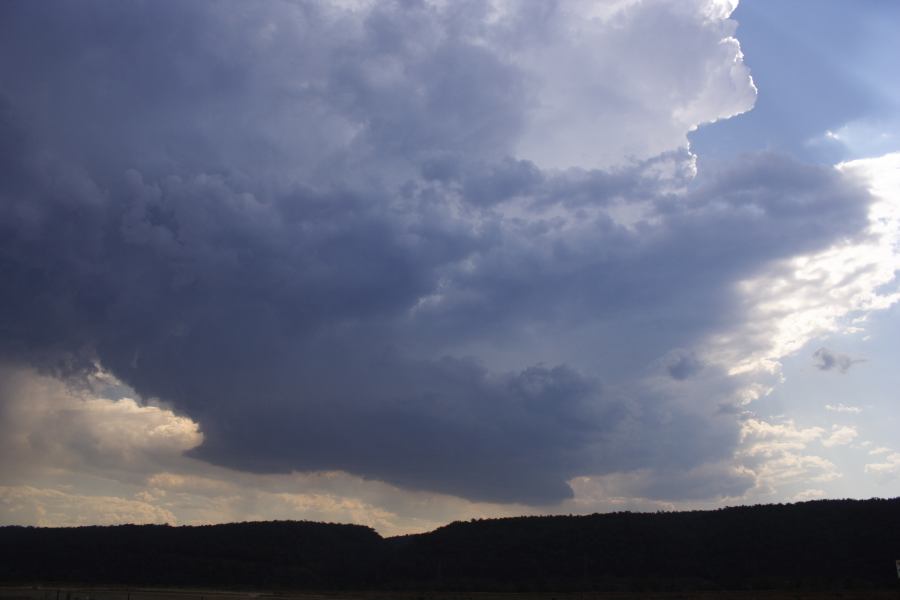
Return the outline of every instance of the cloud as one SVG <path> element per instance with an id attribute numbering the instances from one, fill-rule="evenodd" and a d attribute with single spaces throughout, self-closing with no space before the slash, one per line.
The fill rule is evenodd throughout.
<path id="1" fill-rule="evenodd" d="M 829 371 L 834 370 L 841 373 L 846 373 L 853 365 L 865 361 L 862 359 L 855 359 L 843 354 L 836 353 L 824 347 L 817 349 L 813 355 L 816 368 L 823 371 Z"/>
<path id="2" fill-rule="evenodd" d="M 825 497 L 826 495 L 824 490 L 812 488 L 814 489 L 810 489 L 804 490 L 794 495 L 793 501 L 798 502 L 813 500 Z"/>
<path id="3" fill-rule="evenodd" d="M 772 423 L 756 418 L 750 418 L 744 421 L 742 429 L 742 439 L 747 445 L 747 452 L 751 455 L 768 455 L 788 450 L 801 450 L 813 441 L 821 438 L 825 432 L 821 427 L 798 428 L 792 420 L 782 423 Z"/>
<path id="4" fill-rule="evenodd" d="M 858 435 L 857 428 L 852 426 L 842 426 L 834 425 L 830 434 L 822 440 L 822 445 L 826 447 L 841 446 L 851 443 Z"/>
<path id="5" fill-rule="evenodd" d="M 859 414 L 862 412 L 862 408 L 857 406 L 848 405 L 841 403 L 835 404 L 837 405 L 827 404 L 825 407 L 827 411 L 833 412 L 853 414 Z"/>
<path id="6" fill-rule="evenodd" d="M 895 480 L 900 473 L 900 453 L 892 452 L 884 455 L 883 462 L 866 464 L 864 468 L 865 472 L 873 475 L 883 482 Z"/>
<path id="7" fill-rule="evenodd" d="M 4 481 L 18 480 L 60 468 L 72 469 L 95 473 L 128 472 L 134 477 L 179 459 L 182 453 L 201 444 L 203 440 L 198 424 L 161 406 L 143 405 L 128 397 L 114 398 L 104 397 L 89 388 L 71 386 L 58 379 L 36 373 L 32 370 L 2 366 L 0 370 L 0 448 L 4 457 L 0 462 L 0 475 Z"/>
<path id="8" fill-rule="evenodd" d="M 352 522 L 370 525 L 387 535 L 429 530 L 453 520 L 492 514 L 498 516 L 528 512 L 527 507 L 477 504 L 449 496 L 415 493 L 338 472 L 260 475 L 216 468 L 183 455 L 184 451 L 201 443 L 196 424 L 162 406 L 138 405 L 126 395 L 134 393 L 103 371 L 78 382 L 66 382 L 26 369 L 2 368 L 0 433 L 0 522 L 49 526 L 66 526 L 96 523 L 207 523 L 281 518 Z"/>
<path id="9" fill-rule="evenodd" d="M 92 496 L 69 493 L 63 491 L 29 486 L 0 486 L 0 511 L 4 524 L 13 525 L 68 527 L 91 525 L 108 525 L 128 523 L 138 524 L 157 523 L 175 523 L 175 518 L 171 512 L 141 501 L 109 496 Z"/>
<path id="10" fill-rule="evenodd" d="M 779 491 L 799 484 L 808 485 L 813 482 L 825 483 L 840 478 L 842 474 L 834 463 L 823 457 L 810 453 L 808 446 L 827 434 L 822 427 L 799 427 L 791 420 L 776 423 L 750 416 L 743 422 L 741 446 L 736 456 L 739 464 L 754 476 L 754 486 L 745 497 L 756 499 L 773 497 Z"/>
<path id="11" fill-rule="evenodd" d="M 57 408 L 44 414 L 84 463 L 144 471 L 185 451 L 209 464 L 260 474 L 342 472 L 400 487 L 480 501 L 550 505 L 571 498 L 574 477 L 653 473 L 628 489 L 649 499 L 733 496 L 751 484 L 746 472 L 723 466 L 738 450 L 744 426 L 732 408 L 764 385 L 734 365 L 772 363 L 849 311 L 874 280 L 852 279 L 829 318 L 791 325 L 798 298 L 821 301 L 825 280 L 804 278 L 791 261 L 869 242 L 870 210 L 876 200 L 861 175 L 762 153 L 698 174 L 684 137 L 694 126 L 749 109 L 755 94 L 722 2 L 617 3 L 595 21 L 582 18 L 587 3 L 450 3 L 260 4 L 227 10 L 200 3 L 54 5 L 54 11 L 18 2 L 0 7 L 0 70 L 4 83 L 0 127 L 0 269 L 12 294 L 0 296 L 0 358 L 73 382 L 104 368 L 139 397 L 81 401 L 64 423 Z M 778 455 L 783 464 L 816 458 Z"/>
<path id="12" fill-rule="evenodd" d="M 895 48 L 892 36 L 882 24 L 896 18 L 896 8 L 886 8 L 877 2 L 856 3 L 852 11 L 839 4 L 818 7 L 815 19 L 810 19 L 807 5 L 769 0 L 741 3 L 733 17 L 740 22 L 739 38 L 761 88 L 761 100 L 751 113 L 701 129 L 692 138 L 694 149 L 706 160 L 720 160 L 755 149 L 767 148 L 781 150 L 812 161 L 833 163 L 849 155 L 874 157 L 897 149 L 895 144 L 883 143 L 878 134 L 883 131 L 896 131 L 897 104 L 886 75 L 884 58 Z M 824 42 L 839 37 L 848 42 L 840 46 Z M 829 130 L 840 136 L 842 140 L 829 139 L 822 134 Z M 863 125 L 868 131 L 852 132 L 855 125 Z M 845 130 L 850 123 L 850 136 Z"/>
<path id="13" fill-rule="evenodd" d="M 280 482 L 281 491 L 266 489 L 266 482 L 257 481 L 255 486 L 246 487 L 233 476 L 222 478 L 202 477 L 169 472 L 159 472 L 146 480 L 146 489 L 135 495 L 153 504 L 161 504 L 175 512 L 188 515 L 192 524 L 226 521 L 298 519 L 332 522 L 347 522 L 367 525 L 384 532 L 398 531 L 401 520 L 397 514 L 360 498 L 325 490 L 297 491 L 289 480 Z"/>
<path id="14" fill-rule="evenodd" d="M 603 484 L 612 487 L 620 497 L 682 503 L 701 500 L 735 498 L 743 496 L 755 483 L 754 473 L 736 466 L 728 462 L 709 463 L 696 468 L 678 471 L 662 469 L 644 470 L 608 476 Z M 579 491 L 583 490 L 584 482 L 582 482 Z"/>
<path id="15" fill-rule="evenodd" d="M 584 2 L 556 3 L 534 2 L 515 23 L 529 28 L 516 33 L 535 37 L 540 43 L 520 45 L 512 59 L 535 84 L 526 114 L 526 123 L 516 147 L 516 153 L 545 168 L 604 167 L 621 162 L 622 157 L 646 158 L 687 146 L 686 134 L 699 124 L 739 114 L 752 107 L 757 92 L 743 63 L 739 45 L 733 36 L 735 23 L 726 19 L 730 11 L 713 2 L 661 2 L 592 3 Z M 648 100 L 661 93 L 670 100 L 664 104 Z M 590 10 L 605 13 L 587 18 Z"/>
<path id="16" fill-rule="evenodd" d="M 896 251 L 900 221 L 897 166 L 900 162 L 900 153 L 837 165 L 837 171 L 850 180 L 864 185 L 872 195 L 865 224 L 852 239 L 836 240 L 819 250 L 800 253 L 768 264 L 759 274 L 737 281 L 741 314 L 730 330 L 726 329 L 709 338 L 708 343 L 720 364 L 726 364 L 732 373 L 774 374 L 780 370 L 780 359 L 797 351 L 815 338 L 837 332 L 851 333 L 859 330 L 858 324 L 872 311 L 885 309 L 900 299 L 895 287 L 900 258 Z M 750 399 L 757 398 L 772 386 L 762 385 L 759 390 L 749 395 Z"/>
<path id="17" fill-rule="evenodd" d="M 687 379 L 698 372 L 703 366 L 699 359 L 694 354 L 683 352 L 676 352 L 671 355 L 666 368 L 669 374 L 673 379 L 681 381 Z"/>

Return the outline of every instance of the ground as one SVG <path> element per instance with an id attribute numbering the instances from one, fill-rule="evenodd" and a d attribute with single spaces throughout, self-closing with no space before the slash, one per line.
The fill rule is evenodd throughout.
<path id="1" fill-rule="evenodd" d="M 362 600 L 641 600 L 806 600 L 829 599 L 854 600 L 895 600 L 900 598 L 900 583 L 897 590 L 849 590 L 825 592 L 781 591 L 648 592 L 570 593 L 552 594 L 421 592 L 285 592 L 220 591 L 196 589 L 163 589 L 89 588 L 44 586 L 24 587 L 0 587 L 0 600 Z"/>

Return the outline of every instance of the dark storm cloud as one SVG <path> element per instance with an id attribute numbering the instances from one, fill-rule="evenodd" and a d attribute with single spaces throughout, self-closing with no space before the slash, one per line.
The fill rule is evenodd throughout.
<path id="1" fill-rule="evenodd" d="M 665 190 L 685 183 L 688 156 L 674 154 L 614 170 L 545 171 L 510 154 L 527 101 L 527 83 L 516 68 L 467 37 L 477 24 L 462 11 L 443 16 L 419 3 L 380 3 L 363 17 L 336 14 L 313 3 L 227 6 L 178 2 L 2 3 L 0 11 L 0 275 L 7 293 L 0 295 L 0 351 L 5 359 L 73 375 L 97 361 L 146 397 L 157 395 L 200 422 L 206 440 L 195 454 L 211 462 L 259 472 L 338 469 L 404 486 L 486 500 L 549 503 L 569 496 L 570 477 L 647 468 L 682 473 L 728 457 L 738 443 L 738 422 L 716 409 L 737 383 L 722 383 L 715 395 L 687 400 L 623 380 L 609 386 L 599 379 L 636 370 L 734 319 L 733 283 L 781 257 L 826 247 L 833 239 L 855 235 L 865 223 L 866 193 L 834 171 L 761 154 L 704 177 L 684 195 Z M 499 368 L 470 348 L 509 348 L 526 329 L 541 332 L 543 345 L 509 351 L 516 368 Z M 628 228 L 598 209 L 625 200 L 647 205 Z M 707 477 L 703 494 L 735 493 L 735 479 L 718 492 Z M 676 364 L 669 373 L 685 380 L 697 369 Z M 661 163 L 676 165 L 675 177 L 658 176 Z M 584 356 L 608 366 L 594 374 Z M 554 355 L 550 363 L 534 357 L 547 347 Z"/>

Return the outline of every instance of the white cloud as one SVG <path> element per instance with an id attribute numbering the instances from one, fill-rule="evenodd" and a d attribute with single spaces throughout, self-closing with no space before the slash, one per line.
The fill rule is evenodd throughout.
<path id="1" fill-rule="evenodd" d="M 840 478 L 842 475 L 833 462 L 820 456 L 791 453 L 782 453 L 776 458 L 767 460 L 759 465 L 755 471 L 758 477 L 758 485 L 773 492 L 777 492 L 779 487 L 789 484 L 815 482 L 828 482 Z"/>
<path id="2" fill-rule="evenodd" d="M 793 496 L 792 500 L 796 502 L 800 502 L 822 498 L 826 495 L 826 491 L 819 489 L 807 489 L 798 493 Z"/>
<path id="3" fill-rule="evenodd" d="M 770 456 L 779 454 L 789 450 L 800 450 L 805 448 L 813 441 L 821 438 L 826 431 L 820 427 L 813 427 L 803 428 L 797 427 L 793 421 L 788 421 L 781 423 L 773 423 L 757 418 L 749 418 L 743 423 L 742 434 L 743 452 L 751 456 Z"/>
<path id="4" fill-rule="evenodd" d="M 518 155 L 544 167 L 607 167 L 629 159 L 642 159 L 687 146 L 686 134 L 700 125 L 750 110 L 757 94 L 736 39 L 732 36 L 736 23 L 726 20 L 737 3 L 705 0 L 657 0 L 650 2 L 560 3 L 558 8 L 541 13 L 540 43 L 513 49 L 512 59 L 537 85 L 517 149 Z M 589 18 L 598 10 L 602 10 L 602 18 Z M 520 6 L 539 6 L 536 2 Z"/>
<path id="5" fill-rule="evenodd" d="M 137 472 L 179 458 L 183 452 L 199 445 L 203 438 L 197 423 L 160 406 L 143 405 L 128 397 L 113 399 L 96 396 L 92 389 L 74 387 L 54 378 L 29 369 L 0 367 L 0 410 L 3 418 L 0 424 L 0 478 L 5 479 L 42 469 L 84 467 L 101 470 L 116 469 Z"/>
<path id="6" fill-rule="evenodd" d="M 834 425 L 830 434 L 822 440 L 822 445 L 826 447 L 843 446 L 851 443 L 858 435 L 857 428 L 852 426 L 842 426 Z"/>
<path id="7" fill-rule="evenodd" d="M 758 418 L 749 418 L 744 423 L 742 431 L 742 446 L 735 459 L 755 475 L 756 485 L 744 498 L 777 497 L 782 491 L 795 484 L 808 484 L 812 482 L 828 482 L 840 478 L 841 474 L 836 465 L 824 457 L 808 453 L 807 448 L 812 442 L 823 439 L 826 431 L 819 427 L 800 428 L 791 421 L 771 423 Z"/>
<path id="8" fill-rule="evenodd" d="M 884 455 L 882 462 L 866 464 L 864 468 L 865 472 L 873 475 L 882 481 L 890 481 L 896 478 L 900 473 L 900 453 L 896 452 L 891 452 Z"/>
<path id="9" fill-rule="evenodd" d="M 111 496 L 86 495 L 59 490 L 29 486 L 0 486 L 0 519 L 5 524 L 14 524 L 61 527 L 66 526 L 161 523 L 175 523 L 175 516 L 168 510 L 143 501 Z"/>
<path id="10" fill-rule="evenodd" d="M 856 406 L 843 404 L 842 402 L 837 404 L 826 404 L 826 410 L 832 412 L 844 413 L 853 414 L 858 414 L 862 413 L 863 408 Z"/>

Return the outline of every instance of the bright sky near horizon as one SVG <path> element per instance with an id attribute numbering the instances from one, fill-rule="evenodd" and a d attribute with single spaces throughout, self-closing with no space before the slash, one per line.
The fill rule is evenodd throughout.
<path id="1" fill-rule="evenodd" d="M 896 76 L 900 3 L 871 0 L 455 0 L 218 2 L 10 1 L 0 10 L 0 524 L 59 525 L 300 519 L 363 523 L 386 535 L 426 530 L 454 520 L 507 515 L 699 508 L 811 499 L 900 495 L 900 306 L 900 81 Z"/>

